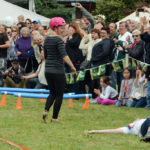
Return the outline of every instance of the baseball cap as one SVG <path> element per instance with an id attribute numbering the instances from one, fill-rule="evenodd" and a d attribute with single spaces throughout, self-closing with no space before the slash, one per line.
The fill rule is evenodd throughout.
<path id="1" fill-rule="evenodd" d="M 41 21 L 38 19 L 35 20 L 31 23 L 40 23 L 41 25 Z"/>

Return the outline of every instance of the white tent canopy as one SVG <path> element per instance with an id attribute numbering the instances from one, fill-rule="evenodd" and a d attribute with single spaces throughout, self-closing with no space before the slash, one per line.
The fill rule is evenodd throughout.
<path id="1" fill-rule="evenodd" d="M 0 0 L 0 23 L 4 23 L 7 21 L 5 20 L 10 20 L 11 22 L 16 23 L 18 22 L 17 17 L 20 15 L 22 15 L 26 18 L 24 19 L 29 18 L 32 20 L 32 21 L 36 19 L 39 19 L 41 22 L 43 26 L 47 26 L 49 22 L 50 19 L 43 16 L 37 14 L 28 10 L 13 4 L 3 0 Z"/>
<path id="2" fill-rule="evenodd" d="M 130 19 L 131 20 L 135 20 L 139 19 L 140 21 L 140 18 L 146 16 L 147 20 L 150 20 L 150 14 L 149 14 L 145 12 L 141 12 L 139 13 L 139 17 L 136 17 L 136 12 L 133 12 L 133 13 L 127 16 L 116 23 L 118 26 L 119 24 L 119 22 L 125 21 Z M 150 9 L 149 8 L 149 10 L 150 10 Z"/>

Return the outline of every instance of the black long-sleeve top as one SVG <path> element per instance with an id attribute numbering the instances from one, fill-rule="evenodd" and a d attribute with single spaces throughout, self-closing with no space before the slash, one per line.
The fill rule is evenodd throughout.
<path id="1" fill-rule="evenodd" d="M 61 38 L 57 36 L 49 36 L 45 39 L 44 44 L 44 56 L 46 60 L 45 68 L 45 72 L 52 73 L 60 74 L 65 73 L 64 68 L 63 58 L 67 55 L 64 44 Z"/>
<path id="2" fill-rule="evenodd" d="M 112 52 L 114 48 L 114 44 L 113 40 L 112 40 L 108 38 L 108 39 L 103 40 L 94 45 L 93 50 L 92 48 L 92 52 L 91 63 L 95 66 L 96 66 L 108 63 L 110 62 L 112 58 L 111 59 L 112 55 Z"/>
<path id="3" fill-rule="evenodd" d="M 127 48 L 128 52 L 129 52 L 129 56 L 130 56 L 138 60 L 143 61 L 144 61 L 144 43 L 141 39 L 141 41 L 139 41 L 133 49 L 129 48 Z"/>

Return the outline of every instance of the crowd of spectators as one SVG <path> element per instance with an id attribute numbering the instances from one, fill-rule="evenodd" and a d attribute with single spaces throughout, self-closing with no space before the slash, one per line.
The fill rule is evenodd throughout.
<path id="1" fill-rule="evenodd" d="M 116 24 L 112 22 L 106 27 L 105 21 L 99 17 L 96 19 L 79 3 L 77 3 L 76 6 L 80 11 L 82 15 L 82 18 L 76 20 L 66 25 L 66 31 L 63 37 L 62 36 L 66 49 L 67 53 L 74 65 L 77 71 L 85 69 L 90 68 L 120 60 L 125 58 L 125 53 L 127 53 L 133 58 L 140 61 L 150 64 L 150 24 L 149 20 L 145 17 L 141 17 L 137 16 L 128 20 L 120 22 L 118 28 Z M 45 60 L 43 55 L 44 41 L 47 37 L 51 35 L 51 30 L 47 29 L 46 32 L 42 25 L 40 20 L 36 19 L 32 21 L 28 17 L 25 21 L 24 15 L 20 15 L 18 18 L 18 23 L 11 26 L 12 27 L 7 27 L 3 24 L 0 24 L 0 86 L 11 87 L 41 88 L 47 88 L 44 71 L 45 67 Z M 96 98 L 97 94 L 94 89 L 100 88 L 99 79 L 91 80 L 90 73 L 88 70 L 86 73 L 85 80 L 80 82 L 75 82 L 74 84 L 66 86 L 66 92 L 84 93 L 89 92 L 93 94 L 91 101 Z M 121 83 L 123 79 L 123 72 L 115 72 L 109 64 L 106 68 L 106 73 L 105 75 L 110 77 L 111 81 L 111 86 L 115 87 L 116 83 L 118 86 L 118 92 L 120 91 Z M 132 71 L 134 79 L 139 78 L 138 72 Z M 72 71 L 65 64 L 65 69 L 66 73 L 70 73 Z M 149 74 L 147 70 L 143 83 L 147 81 Z M 145 13 L 150 13 L 149 9 L 146 7 L 142 7 Z"/>

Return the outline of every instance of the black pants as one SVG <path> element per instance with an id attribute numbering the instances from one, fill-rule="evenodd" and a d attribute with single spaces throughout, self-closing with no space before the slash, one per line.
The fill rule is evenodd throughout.
<path id="1" fill-rule="evenodd" d="M 53 103 L 54 103 L 53 112 L 53 118 L 56 119 L 58 118 L 58 115 L 61 107 L 63 96 L 64 91 L 65 89 L 66 81 L 65 74 L 56 74 L 48 73 L 46 72 L 45 74 L 48 85 L 49 91 L 50 89 L 50 94 L 47 99 L 45 107 L 45 111 L 49 111 L 49 110 Z M 54 101 L 55 99 L 55 103 Z"/>

